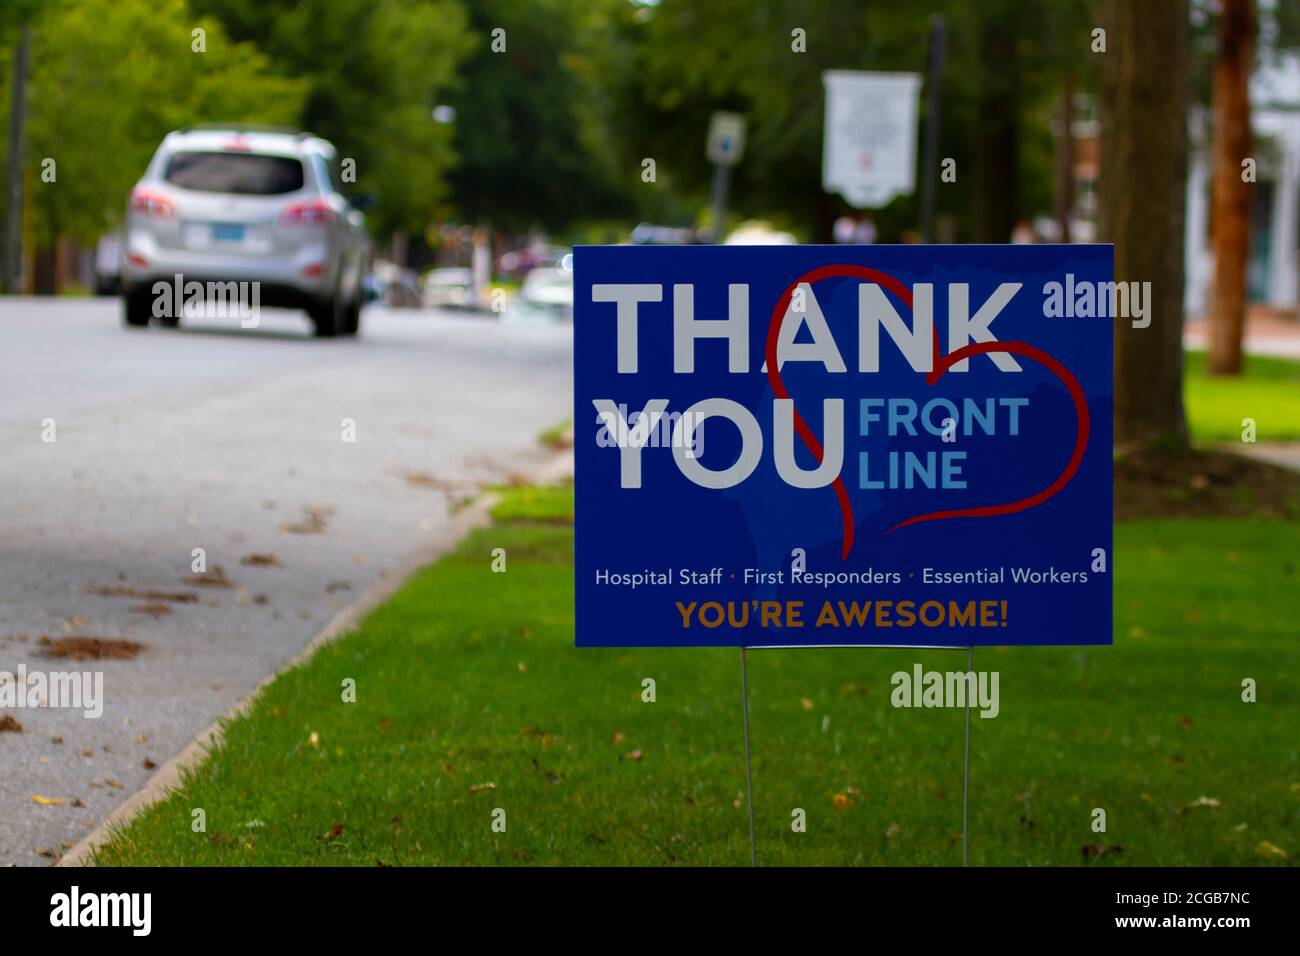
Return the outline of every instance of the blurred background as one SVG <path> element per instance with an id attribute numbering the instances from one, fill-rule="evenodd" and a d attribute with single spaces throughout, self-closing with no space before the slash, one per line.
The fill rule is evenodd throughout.
<path id="1" fill-rule="evenodd" d="M 1184 248 L 1186 313 L 1197 320 L 1213 311 L 1213 263 L 1226 252 L 1242 276 L 1241 305 L 1273 318 L 1294 315 L 1300 293 L 1296 171 L 1300 156 L 1300 10 L 1272 0 L 1203 0 L 1153 5 L 1142 40 L 1124 34 L 1122 7 L 1084 0 L 1002 0 L 928 3 L 766 0 L 312 0 L 266 4 L 249 0 L 7 0 L 0 12 L 0 168 L 5 178 L 5 284 L 11 291 L 42 295 L 114 291 L 117 236 L 127 195 L 166 132 L 202 122 L 286 124 L 315 132 L 356 163 L 352 192 L 375 199 L 368 218 L 376 260 L 371 290 L 395 304 L 488 308 L 493 285 L 549 314 L 564 304 L 563 278 L 529 271 L 561 269 L 572 243 L 696 241 L 714 236 L 715 168 L 704 153 L 711 116 L 720 110 L 740 115 L 745 127 L 744 155 L 731 172 L 721 236 L 741 241 L 921 241 L 931 215 L 930 237 L 942 242 L 1123 241 L 1123 235 L 1101 235 L 1107 75 L 1118 84 L 1110 131 L 1158 121 L 1173 97 L 1182 102 L 1190 134 L 1177 150 L 1185 168 L 1184 225 L 1167 216 L 1157 240 Z M 822 188 L 824 70 L 908 71 L 927 77 L 919 124 L 937 120 L 932 150 L 917 149 L 916 163 L 955 162 L 926 211 L 922 187 L 865 210 Z M 1237 126 L 1220 131 L 1257 163 L 1247 199 L 1222 210 L 1241 219 L 1215 231 L 1212 205 L 1217 105 Z M 1120 77 L 1119 50 L 1127 41 L 1170 52 L 1175 56 L 1145 77 Z M 1133 95 L 1143 82 L 1172 86 L 1164 105 Z M 40 189 L 44 158 L 57 157 L 60 188 Z M 1178 180 L 1183 170 L 1147 168 L 1131 176 Z M 196 27 L 205 33 L 203 55 L 188 55 Z M 1237 71 L 1216 89 L 1216 71 Z"/>

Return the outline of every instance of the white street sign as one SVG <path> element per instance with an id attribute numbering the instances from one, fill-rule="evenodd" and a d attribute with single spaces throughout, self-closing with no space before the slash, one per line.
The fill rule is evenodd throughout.
<path id="1" fill-rule="evenodd" d="M 829 192 L 839 192 L 852 204 L 860 208 L 884 206 L 896 196 L 912 193 L 915 187 L 915 173 L 919 91 L 921 83 L 920 74 L 841 71 L 824 71 L 825 101 L 823 187 Z"/>
<path id="2" fill-rule="evenodd" d="M 733 166 L 739 163 L 744 151 L 746 126 L 744 115 L 724 112 L 716 112 L 712 115 L 709 129 L 706 156 L 712 162 L 719 165 Z"/>

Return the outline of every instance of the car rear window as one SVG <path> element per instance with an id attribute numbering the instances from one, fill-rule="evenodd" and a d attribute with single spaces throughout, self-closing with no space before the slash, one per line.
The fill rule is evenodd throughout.
<path id="1" fill-rule="evenodd" d="M 190 152 L 177 152 L 168 161 L 164 175 L 166 181 L 181 188 L 193 190 L 248 195 L 278 195 L 300 190 L 304 184 L 303 166 L 299 160 L 288 157 L 236 152 Z"/>

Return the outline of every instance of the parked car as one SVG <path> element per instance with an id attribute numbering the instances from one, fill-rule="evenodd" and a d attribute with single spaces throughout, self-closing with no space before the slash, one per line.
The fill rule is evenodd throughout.
<path id="1" fill-rule="evenodd" d="M 669 245 L 696 244 L 702 242 L 699 233 L 694 229 L 683 227 L 662 226 L 645 222 L 641 222 L 633 229 L 629 237 L 632 244 L 641 245 Z"/>
<path id="2" fill-rule="evenodd" d="M 121 291 L 121 265 L 122 251 L 121 234 L 115 232 L 104 235 L 99 241 L 96 248 L 94 275 L 94 293 L 101 296 L 118 295 Z"/>
<path id="3" fill-rule="evenodd" d="M 561 266 L 534 269 L 526 275 L 514 303 L 514 317 L 539 317 L 572 320 L 574 296 L 572 269 Z M 562 262 L 571 262 L 568 256 Z"/>
<path id="4" fill-rule="evenodd" d="M 336 150 L 329 142 L 305 132 L 263 127 L 225 126 L 181 129 L 166 136 L 131 195 L 127 211 L 122 268 L 125 323 L 145 327 L 154 315 L 153 285 L 160 281 L 182 283 L 257 283 L 260 304 L 306 309 L 319 336 L 354 335 L 359 327 L 366 243 L 363 216 L 340 192 Z M 179 302 L 159 319 L 165 324 L 176 325 L 182 316 Z"/>
<path id="5" fill-rule="evenodd" d="M 520 279 L 533 269 L 549 267 L 557 267 L 568 249 L 541 243 L 537 243 L 524 248 L 505 253 L 497 261 L 497 274 L 508 279 Z"/>
<path id="6" fill-rule="evenodd" d="M 724 241 L 724 245 L 792 245 L 797 244 L 797 238 L 791 233 L 774 229 L 765 223 L 757 222 L 748 222 L 743 224 L 728 235 Z"/>
<path id="7" fill-rule="evenodd" d="M 453 267 L 431 269 L 422 279 L 422 303 L 426 307 L 470 308 L 473 304 L 473 278 L 470 268 Z"/>

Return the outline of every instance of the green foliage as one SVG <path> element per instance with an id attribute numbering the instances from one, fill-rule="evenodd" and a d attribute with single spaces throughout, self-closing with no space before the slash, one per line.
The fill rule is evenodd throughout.
<path id="1" fill-rule="evenodd" d="M 792 227 L 803 239 L 826 238 L 835 217 L 849 208 L 839 197 L 826 196 L 821 189 L 824 94 L 821 73 L 830 69 L 926 72 L 929 40 L 929 8 L 947 17 L 947 47 L 939 156 L 957 160 L 958 181 L 939 186 L 937 212 L 956 218 L 961 238 L 971 235 L 978 133 L 989 120 L 988 100 L 1009 111 L 1032 136 L 1022 136 L 1018 147 L 1027 175 L 999 182 L 995 200 L 1013 199 L 1025 214 L 1050 209 L 1053 138 L 1047 131 L 1063 76 L 1071 70 L 1083 90 L 1095 71 L 1088 45 L 1086 0 L 1028 0 L 973 3 L 941 0 L 926 8 L 877 0 L 823 0 L 814 4 L 786 0 L 663 0 L 651 6 L 625 5 L 609 14 L 605 40 L 582 57 L 584 74 L 604 87 L 593 107 L 624 170 L 635 171 L 644 156 L 657 160 L 658 185 L 639 184 L 636 193 L 645 213 L 672 208 L 664 194 L 672 193 L 699 209 L 707 200 L 712 170 L 702 152 L 710 113 L 724 109 L 746 113 L 749 129 L 745 158 L 734 173 L 731 198 L 735 218 L 761 217 Z M 918 192 L 874 213 L 883 240 L 891 241 L 920 222 Z M 981 40 L 986 31 L 1009 36 L 1019 69 L 1009 80 L 1006 63 L 991 60 Z M 792 30 L 804 30 L 807 51 L 792 51 Z"/>
<path id="2" fill-rule="evenodd" d="M 598 95 L 599 78 L 583 77 L 576 67 L 586 49 L 604 42 L 603 26 L 625 0 L 603 0 L 581 4 L 566 0 L 478 0 L 469 7 L 474 37 L 473 52 L 463 66 L 461 85 L 446 101 L 456 109 L 455 137 L 459 161 L 451 177 L 454 206 L 451 212 L 463 221 L 487 224 L 517 232 L 537 227 L 560 231 L 581 220 L 626 214 L 632 208 L 627 196 L 631 179 L 624 175 L 622 184 L 607 157 L 611 152 L 584 117 L 589 99 Z M 493 52 L 492 34 L 495 29 L 504 29 L 505 51 Z"/>
<path id="3" fill-rule="evenodd" d="M 280 73 L 300 79 L 307 91 L 297 123 L 335 143 L 341 157 L 356 160 L 355 192 L 375 195 L 379 205 L 367 218 L 375 235 L 397 230 L 419 233 L 440 210 L 447 197 L 446 176 L 454 160 L 451 130 L 433 121 L 431 110 L 458 81 L 457 70 L 471 45 L 464 8 L 455 0 L 295 0 L 274 4 L 253 0 L 192 0 L 196 9 L 218 18 L 234 37 L 257 43 Z"/>
<path id="4" fill-rule="evenodd" d="M 121 219 L 129 190 L 143 172 L 154 149 L 167 132 L 185 124 L 213 120 L 291 122 L 303 95 L 302 83 L 270 73 L 266 56 L 247 44 L 231 43 L 216 21 L 193 18 L 182 0 L 60 0 L 43 5 L 32 26 L 25 165 L 35 241 L 47 245 L 59 234 L 90 242 Z M 0 80 L 0 99 L 7 114 L 12 79 L 7 62 Z M 206 53 L 194 52 L 192 30 L 205 29 Z M 46 159 L 54 160 L 55 183 L 41 181 Z"/>

